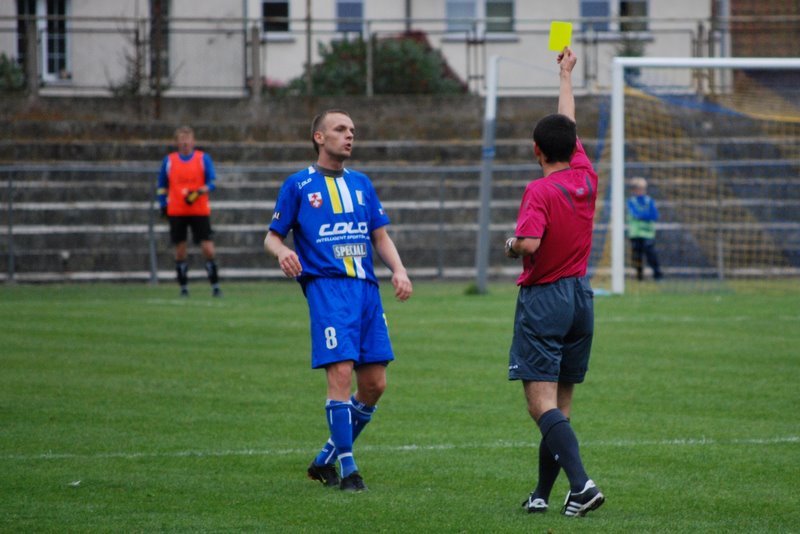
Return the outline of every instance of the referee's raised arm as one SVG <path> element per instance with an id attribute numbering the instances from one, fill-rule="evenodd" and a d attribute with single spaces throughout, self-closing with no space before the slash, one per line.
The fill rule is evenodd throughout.
<path id="1" fill-rule="evenodd" d="M 565 47 L 563 52 L 558 56 L 557 61 L 560 66 L 560 71 L 559 75 L 560 81 L 559 99 L 558 106 L 558 113 L 565 115 L 573 121 L 576 121 L 575 112 L 575 104 L 573 92 L 571 75 L 574 67 L 577 62 L 577 58 L 570 48 Z"/>

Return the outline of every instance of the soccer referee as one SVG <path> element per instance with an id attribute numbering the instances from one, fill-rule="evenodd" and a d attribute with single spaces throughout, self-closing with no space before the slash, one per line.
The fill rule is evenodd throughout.
<path id="1" fill-rule="evenodd" d="M 561 468 L 565 471 L 571 485 L 561 512 L 568 516 L 582 516 L 604 504 L 604 496 L 586 473 L 580 456 L 578 441 L 569 420 L 575 384 L 583 382 L 588 366 L 593 335 L 593 291 L 586 276 L 591 246 L 598 178 L 577 136 L 571 75 L 578 58 L 566 47 L 558 57 L 560 82 L 558 113 L 546 116 L 537 123 L 533 133 L 534 156 L 543 169 L 543 178 L 528 183 L 523 195 L 514 236 L 506 240 L 505 251 L 509 258 L 523 257 L 523 271 L 517 281 L 519 288 L 509 360 L 509 380 L 522 380 L 529 414 L 538 425 L 541 435 L 538 484 L 522 505 L 531 513 L 547 511 L 549 496 Z"/>

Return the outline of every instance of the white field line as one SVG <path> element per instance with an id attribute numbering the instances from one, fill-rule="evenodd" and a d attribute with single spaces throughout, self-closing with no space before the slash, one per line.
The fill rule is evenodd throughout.
<path id="1" fill-rule="evenodd" d="M 641 316 L 617 316 L 597 315 L 596 312 L 595 323 L 689 323 L 693 324 L 700 323 L 742 323 L 755 321 L 762 318 L 755 316 L 710 317 L 708 316 L 653 315 Z M 796 315 L 786 315 L 783 314 L 768 318 L 772 321 L 797 321 L 800 317 Z"/>
<path id="2" fill-rule="evenodd" d="M 29 455 L 5 454 L 0 456 L 0 461 L 70 460 L 75 459 L 86 459 L 90 460 L 105 459 L 172 458 L 236 457 L 247 456 L 283 456 L 312 454 L 315 449 L 310 444 L 308 448 L 296 449 L 252 449 L 209 451 L 194 450 L 167 452 L 134 452 L 76 453 L 59 453 L 51 452 Z M 710 438 L 681 438 L 654 440 L 639 440 L 581 441 L 581 447 L 640 447 L 663 446 L 670 447 L 693 446 L 740 446 L 790 444 L 800 443 L 800 436 L 784 436 L 786 437 L 729 439 L 721 440 Z M 451 450 L 536 448 L 538 443 L 531 442 L 516 442 L 499 440 L 495 442 L 453 444 L 433 444 L 425 445 L 411 444 L 390 446 L 376 445 L 359 447 L 359 451 L 382 452 L 422 452 Z"/>

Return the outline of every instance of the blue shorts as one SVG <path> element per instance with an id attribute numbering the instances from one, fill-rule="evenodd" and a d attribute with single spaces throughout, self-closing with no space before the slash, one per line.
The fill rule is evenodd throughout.
<path id="1" fill-rule="evenodd" d="M 553 283 L 520 287 L 516 308 L 513 338 L 509 356 L 509 380 L 516 380 L 577 383 L 583 382 L 588 366 L 593 335 L 594 318 L 593 309 L 593 292 L 586 277 L 576 278 L 563 278 Z"/>
<path id="2" fill-rule="evenodd" d="M 336 362 L 350 360 L 354 361 L 355 367 L 366 364 L 379 363 L 387 364 L 394 358 L 384 311 L 382 305 L 378 286 L 371 282 L 353 278 L 313 278 L 306 283 L 304 289 L 309 307 L 312 353 L 312 368 L 320 368 Z"/>

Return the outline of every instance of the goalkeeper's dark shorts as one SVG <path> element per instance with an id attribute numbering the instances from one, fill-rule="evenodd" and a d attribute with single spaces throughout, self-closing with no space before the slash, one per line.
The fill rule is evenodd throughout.
<path id="1" fill-rule="evenodd" d="M 210 222 L 210 216 L 169 216 L 170 232 L 170 236 L 172 244 L 178 244 L 186 241 L 188 236 L 188 229 L 191 228 L 192 232 L 193 242 L 198 245 L 203 241 L 211 240 L 213 233 Z"/>
<path id="2" fill-rule="evenodd" d="M 520 287 L 515 314 L 514 332 L 509 357 L 509 380 L 516 380 L 579 383 L 583 382 L 588 366 L 593 335 L 593 293 L 587 277 L 569 277 L 547 284 Z"/>

